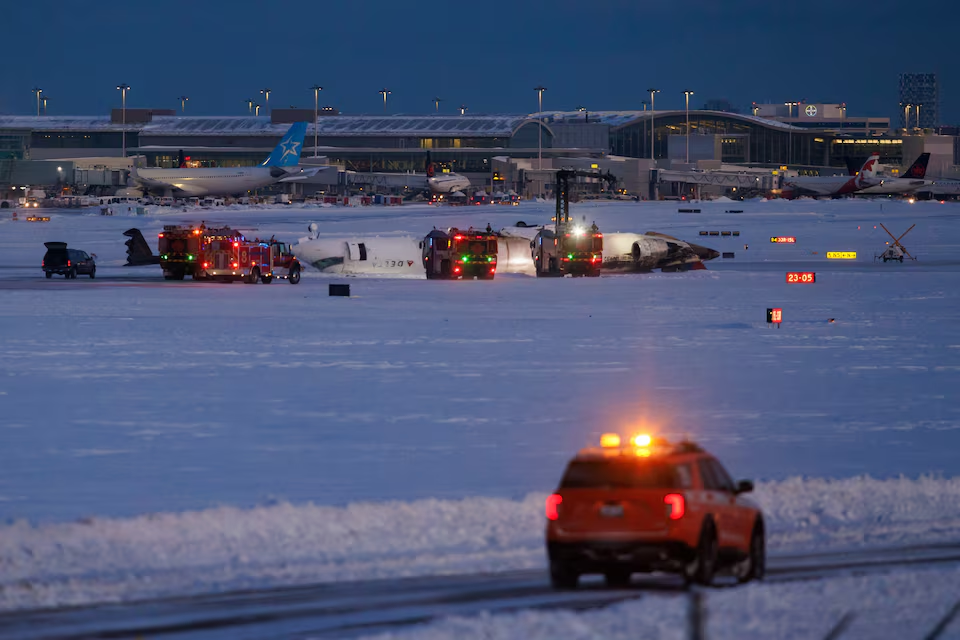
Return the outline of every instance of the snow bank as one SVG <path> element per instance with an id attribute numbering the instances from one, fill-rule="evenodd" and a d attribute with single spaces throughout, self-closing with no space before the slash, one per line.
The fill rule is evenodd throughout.
<path id="1" fill-rule="evenodd" d="M 521 500 L 478 498 L 352 504 L 346 507 L 281 504 L 245 509 L 227 507 L 191 512 L 155 514 L 126 519 L 94 519 L 38 526 L 20 521 L 0 527 L 0 610 L 84 604 L 177 594 L 304 583 L 537 568 L 544 566 L 542 494 L 532 494 Z M 758 484 L 757 497 L 767 513 L 771 553 L 816 549 L 935 541 L 960 535 L 960 478 L 878 479 L 859 477 L 840 480 L 798 479 Z"/>

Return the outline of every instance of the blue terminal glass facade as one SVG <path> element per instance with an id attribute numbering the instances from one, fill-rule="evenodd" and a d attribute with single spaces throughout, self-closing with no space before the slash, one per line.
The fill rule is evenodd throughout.
<path id="1" fill-rule="evenodd" d="M 690 111 L 690 135 L 721 135 L 721 159 L 724 163 L 775 166 L 783 165 L 817 167 L 845 167 L 847 158 L 865 158 L 875 152 L 880 154 L 881 162 L 888 164 L 902 164 L 902 142 L 899 138 L 840 136 L 836 131 L 801 129 L 758 118 L 718 112 Z M 665 112 L 661 114 L 653 114 L 653 141 L 651 142 L 651 117 L 646 114 L 611 129 L 611 153 L 630 157 L 651 158 L 651 143 L 656 159 L 668 158 L 668 141 L 670 136 L 682 136 L 686 129 L 686 114 L 682 112 Z"/>

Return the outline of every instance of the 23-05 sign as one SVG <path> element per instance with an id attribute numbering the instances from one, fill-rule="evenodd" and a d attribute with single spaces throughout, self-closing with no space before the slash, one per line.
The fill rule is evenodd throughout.
<path id="1" fill-rule="evenodd" d="M 815 283 L 815 272 L 786 272 L 786 283 L 799 283 L 806 284 Z"/>

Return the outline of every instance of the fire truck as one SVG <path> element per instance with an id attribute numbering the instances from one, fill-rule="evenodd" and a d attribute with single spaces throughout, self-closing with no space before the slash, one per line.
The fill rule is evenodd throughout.
<path id="1" fill-rule="evenodd" d="M 594 177 L 593 173 L 571 170 L 561 170 L 557 172 L 555 229 L 541 229 L 531 244 L 531 248 L 537 277 L 562 277 L 566 275 L 594 277 L 599 277 L 603 258 L 603 237 L 595 223 L 588 227 L 585 222 L 579 223 L 571 220 L 569 213 L 570 179 L 579 175 Z"/>
<path id="2" fill-rule="evenodd" d="M 159 256 L 165 279 L 172 280 L 182 280 L 188 273 L 195 280 L 212 280 L 241 281 L 251 284 L 259 282 L 268 284 L 275 278 L 286 279 L 294 285 L 300 282 L 301 264 L 291 253 L 287 244 L 273 240 L 267 241 L 249 240 L 238 230 L 227 227 L 220 228 L 167 225 L 159 236 Z"/>
<path id="3" fill-rule="evenodd" d="M 466 278 L 493 279 L 496 274 L 498 250 L 497 234 L 488 228 L 485 230 L 476 230 L 472 228 L 465 230 L 454 228 L 443 231 L 434 229 L 422 241 L 422 260 L 428 279 L 461 279 Z"/>

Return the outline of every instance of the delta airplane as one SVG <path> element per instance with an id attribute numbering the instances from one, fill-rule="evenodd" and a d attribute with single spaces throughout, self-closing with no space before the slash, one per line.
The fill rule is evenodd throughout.
<path id="1" fill-rule="evenodd" d="M 307 123 L 301 122 L 292 125 L 269 156 L 260 166 L 239 168 L 199 168 L 193 169 L 182 167 L 174 169 L 154 168 L 131 168 L 131 177 L 137 188 L 148 194 L 183 197 L 217 195 L 236 195 L 277 183 L 304 180 L 317 174 L 323 167 L 303 169 L 299 167 L 300 155 Z"/>
<path id="2" fill-rule="evenodd" d="M 837 196 L 855 193 L 870 187 L 879 185 L 883 182 L 876 174 L 875 167 L 879 160 L 879 154 L 874 154 L 869 157 L 856 176 L 800 176 L 783 179 L 782 197 L 789 199 L 803 195 L 820 196 Z"/>
<path id="3" fill-rule="evenodd" d="M 376 237 L 322 238 L 315 223 L 308 227 L 312 235 L 301 239 L 290 248 L 300 260 L 325 273 L 348 275 L 362 275 L 425 278 L 423 239 L 408 236 L 396 237 Z M 650 232 L 646 234 L 622 233 L 604 233 L 604 256 L 602 267 L 606 270 L 625 272 L 647 272 L 657 268 L 667 272 L 705 268 L 703 262 L 720 256 L 715 250 L 689 243 L 661 234 Z M 541 226 L 519 226 L 501 229 L 498 241 L 497 273 L 512 273 L 536 276 L 531 245 Z"/>

